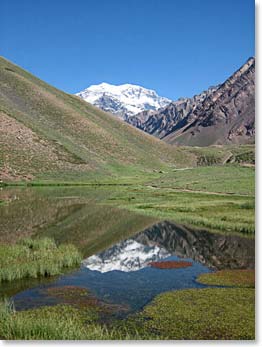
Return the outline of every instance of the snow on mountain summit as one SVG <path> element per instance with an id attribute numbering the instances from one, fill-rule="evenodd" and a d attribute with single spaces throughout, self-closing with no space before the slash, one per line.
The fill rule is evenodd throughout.
<path id="1" fill-rule="evenodd" d="M 77 95 L 86 101 L 100 108 L 105 111 L 110 112 L 124 119 L 129 116 L 131 116 L 146 110 L 156 110 L 169 104 L 172 101 L 164 97 L 159 96 L 154 90 L 150 90 L 143 87 L 131 84 L 114 85 L 104 82 L 97 85 L 92 85 L 81 92 L 77 93 Z"/>
<path id="2" fill-rule="evenodd" d="M 133 239 L 128 239 L 120 242 L 106 250 L 95 255 L 93 255 L 83 261 L 82 264 L 89 269 L 93 271 L 98 271 L 103 273 L 116 270 L 125 272 L 136 271 L 145 267 L 152 261 L 158 261 L 165 258 L 169 257 L 171 254 L 163 247 L 156 244 L 146 245 Z"/>

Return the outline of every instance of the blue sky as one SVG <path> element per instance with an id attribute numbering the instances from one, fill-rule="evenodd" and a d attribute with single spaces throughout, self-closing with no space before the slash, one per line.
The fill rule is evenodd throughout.
<path id="1" fill-rule="evenodd" d="M 222 82 L 248 59 L 254 52 L 254 0 L 73 0 L 0 0 L 0 54 L 19 65 L 51 84 L 69 93 L 75 93 L 91 85 L 106 82 L 114 84 L 131 83 L 154 89 L 161 95 L 174 99 L 183 96 L 193 96 L 210 86 Z"/>

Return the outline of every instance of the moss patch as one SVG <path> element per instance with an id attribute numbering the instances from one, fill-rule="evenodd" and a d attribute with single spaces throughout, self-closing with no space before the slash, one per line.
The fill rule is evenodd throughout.
<path id="1" fill-rule="evenodd" d="M 160 295 L 140 313 L 133 316 L 123 323 L 125 328 L 129 327 L 130 333 L 137 331 L 141 334 L 153 334 L 157 337 L 162 339 L 177 340 L 253 340 L 255 337 L 255 293 L 254 289 L 246 288 L 209 288 L 207 289 L 194 289 L 169 292 Z"/>
<path id="2" fill-rule="evenodd" d="M 221 271 L 215 272 L 213 273 L 201 274 L 197 279 L 198 282 L 209 285 L 222 285 L 226 286 L 249 287 L 255 287 L 255 271 L 253 270 L 223 270 Z"/>

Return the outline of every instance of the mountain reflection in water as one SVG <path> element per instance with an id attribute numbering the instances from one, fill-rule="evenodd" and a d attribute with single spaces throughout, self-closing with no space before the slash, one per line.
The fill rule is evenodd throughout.
<path id="1" fill-rule="evenodd" d="M 116 270 L 127 272 L 130 271 L 136 271 L 145 267 L 151 262 L 160 260 L 166 258 L 171 255 L 164 247 L 160 247 L 157 245 L 145 245 L 132 239 L 129 239 L 119 243 L 105 251 L 98 254 L 90 257 L 83 261 L 83 265 L 92 270 L 96 270 L 104 273 L 105 272 Z"/>
<path id="2" fill-rule="evenodd" d="M 16 308 L 21 309 L 34 307 L 53 303 L 53 299 L 48 294 L 47 289 L 51 287 L 70 286 L 78 286 L 86 288 L 99 299 L 109 303 L 125 305 L 130 308 L 129 312 L 140 309 L 161 292 L 191 288 L 202 288 L 206 286 L 196 282 L 196 278 L 201 274 L 217 269 L 254 268 L 254 240 L 232 235 L 215 234 L 204 231 L 199 231 L 183 226 L 168 222 L 160 222 L 130 238 L 120 242 L 111 247 L 84 260 L 81 269 L 70 274 L 61 276 L 50 284 L 43 285 L 21 292 L 13 297 Z M 175 269 L 160 269 L 151 267 L 149 263 L 156 261 L 181 261 L 181 259 L 193 262 L 192 266 Z"/>
<path id="3" fill-rule="evenodd" d="M 200 231 L 165 221 L 159 223 L 129 239 L 118 243 L 106 250 L 90 257 L 83 261 L 83 265 L 89 269 L 104 272 L 116 270 L 125 271 L 136 271 L 145 267 L 151 262 L 158 261 L 172 255 L 184 258 L 190 258 L 198 262 L 211 268 L 220 269 L 228 268 L 232 269 L 243 268 L 254 268 L 254 240 L 233 235 L 214 234 L 206 231 Z"/>

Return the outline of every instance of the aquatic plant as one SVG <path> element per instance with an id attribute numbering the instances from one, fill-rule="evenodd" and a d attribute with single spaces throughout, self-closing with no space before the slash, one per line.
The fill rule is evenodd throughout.
<path id="1" fill-rule="evenodd" d="M 151 262 L 148 264 L 152 267 L 154 267 L 160 269 L 176 269 L 188 267 L 192 266 L 192 262 L 184 261 L 163 261 L 157 262 L 157 261 L 155 262 Z"/>
<path id="2" fill-rule="evenodd" d="M 112 318 L 112 314 L 118 314 L 122 312 L 126 312 L 131 308 L 127 305 L 121 304 L 115 304 L 104 301 L 98 298 L 86 288 L 81 287 L 72 285 L 66 285 L 64 286 L 56 286 L 47 288 L 46 291 L 48 295 L 54 297 L 59 298 L 60 302 L 64 303 L 69 304 L 77 308 L 82 309 L 88 308 L 88 313 L 91 317 L 93 319 L 98 317 L 98 313 L 102 313 L 103 317 L 108 316 Z"/>
<path id="3" fill-rule="evenodd" d="M 34 278 L 41 276 L 48 276 L 60 274 L 62 269 L 79 265 L 81 261 L 81 255 L 74 245 L 66 244 L 57 246 L 54 240 L 47 238 L 34 240 L 30 239 L 25 239 L 14 245 L 0 245 L 0 281 L 12 281 L 18 279 L 29 277 Z"/>

